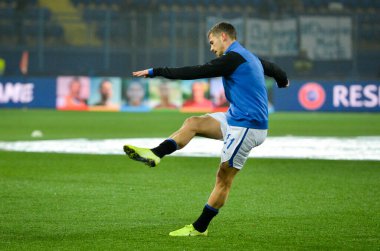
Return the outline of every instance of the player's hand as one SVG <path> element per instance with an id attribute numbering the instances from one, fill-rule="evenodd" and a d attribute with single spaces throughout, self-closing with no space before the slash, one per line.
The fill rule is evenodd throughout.
<path id="1" fill-rule="evenodd" d="M 143 77 L 145 78 L 149 76 L 149 73 L 147 68 L 146 70 L 144 70 L 132 72 L 132 75 L 135 77 Z"/>
<path id="2" fill-rule="evenodd" d="M 285 88 L 289 87 L 290 83 L 289 79 L 286 84 L 284 83 L 278 84 L 278 87 L 281 88 Z"/>

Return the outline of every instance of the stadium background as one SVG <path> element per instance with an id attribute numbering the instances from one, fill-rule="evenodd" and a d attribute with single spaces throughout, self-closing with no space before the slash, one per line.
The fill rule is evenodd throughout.
<path id="1" fill-rule="evenodd" d="M 258 55 L 278 63 L 285 69 L 294 85 L 289 94 L 285 95 L 272 87 L 274 82 L 267 82 L 271 101 L 280 110 L 379 111 L 379 94 L 380 54 L 379 41 L 380 35 L 379 14 L 380 8 L 377 1 L 281 1 L 125 1 L 121 0 L 45 1 L 2 0 L 0 4 L 0 58 L 3 78 L 1 86 L 2 96 L 0 107 L 49 107 L 54 108 L 57 104 L 46 104 L 46 93 L 38 95 L 40 82 L 60 88 L 58 83 L 47 83 L 56 81 L 59 76 L 85 76 L 91 78 L 91 89 L 95 88 L 96 78 L 117 77 L 116 82 L 124 82 L 123 88 L 115 89 L 119 107 L 126 103 L 124 89 L 130 79 L 131 71 L 152 66 L 175 66 L 201 64 L 213 58 L 205 36 L 211 25 L 220 20 L 231 21 L 237 28 L 240 41 Z M 6 83 L 30 82 L 33 77 L 36 93 L 34 102 L 22 102 L 16 97 L 24 94 L 14 86 L 5 87 Z M 299 97 L 298 93 L 303 84 L 317 81 L 328 86 L 312 88 L 302 92 L 305 97 Z M 330 83 L 347 85 L 345 90 L 338 86 L 336 91 L 345 94 L 340 103 L 333 97 L 335 93 Z M 149 82 L 144 85 L 146 92 L 145 102 L 154 108 L 154 103 L 149 96 Z M 182 88 L 183 97 L 175 100 L 179 107 L 188 96 L 186 88 Z M 298 103 L 288 107 L 281 104 L 288 102 L 286 95 L 292 100 L 299 99 Z M 92 96 L 88 95 L 84 99 L 91 105 Z M 215 101 L 214 95 L 208 91 L 207 96 Z M 350 85 L 361 85 L 354 87 L 351 91 Z M 49 92 L 57 94 L 57 89 Z M 57 96 L 50 100 L 61 98 Z M 323 93 L 318 92 L 327 88 Z"/>
<path id="2" fill-rule="evenodd" d="M 210 25 L 209 19 L 227 19 L 243 24 L 238 31 L 241 43 L 249 45 L 247 35 L 247 23 L 250 18 L 270 21 L 269 29 L 260 35 L 268 38 L 276 36 L 270 28 L 273 22 L 312 16 L 345 17 L 351 19 L 352 39 L 352 55 L 348 58 L 329 60 L 329 54 L 326 59 L 313 61 L 312 70 L 306 75 L 315 78 L 352 79 L 367 78 L 379 78 L 379 59 L 380 50 L 378 41 L 380 37 L 379 18 L 380 5 L 377 0 L 354 1 L 348 0 L 326 1 L 322 0 L 304 1 L 300 0 L 290 1 L 263 1 L 257 0 L 221 1 L 201 0 L 197 1 L 111 0 L 88 0 L 56 1 L 32 0 L 28 1 L 2 0 L 0 4 L 1 57 L 7 61 L 6 75 L 20 75 L 18 67 L 22 51 L 27 49 L 30 53 L 29 74 L 46 76 L 69 75 L 75 73 L 81 75 L 101 75 L 129 76 L 128 69 L 139 69 L 151 65 L 162 65 L 173 66 L 203 63 L 212 58 L 205 35 Z M 255 48 L 258 55 L 274 60 L 284 67 L 293 79 L 303 73 L 296 71 L 294 65 L 298 55 L 301 35 L 296 33 L 293 39 L 297 46 L 296 51 L 288 50 L 279 55 L 272 49 Z M 303 32 L 297 23 L 299 33 Z M 278 42 L 273 39 L 268 44 Z"/>
<path id="3" fill-rule="evenodd" d="M 122 90 L 131 82 L 130 73 L 134 70 L 155 66 L 177 66 L 203 63 L 213 58 L 205 34 L 212 23 L 219 20 L 228 20 L 237 26 L 241 42 L 260 56 L 276 62 L 287 71 L 292 84 L 290 89 L 278 90 L 270 79 L 267 84 L 275 112 L 270 115 L 270 136 L 299 136 L 353 138 L 380 137 L 380 43 L 380 2 L 375 0 L 310 0 L 275 1 L 250 0 L 156 0 L 0 0 L 0 143 L 9 142 L 66 139 L 112 139 L 146 137 L 163 138 L 178 128 L 186 117 L 200 114 L 153 110 L 148 113 L 108 112 L 56 111 L 59 94 L 59 80 L 66 77 L 81 76 L 88 84 L 88 93 L 104 78 L 115 79 L 119 86 L 122 107 Z M 219 159 L 211 158 L 169 157 L 159 168 L 150 170 L 126 160 L 123 156 L 15 152 L 0 150 L 0 250 L 37 249 L 203 250 L 302 249 L 351 249 L 376 250 L 380 245 L 380 182 L 379 161 L 320 160 L 316 159 L 250 159 L 235 185 L 228 203 L 212 225 L 211 237 L 204 240 L 175 240 L 168 238 L 167 233 L 195 219 L 211 189 Z M 190 96 L 188 83 L 170 82 L 180 108 L 182 101 Z M 147 82 L 148 102 L 151 96 L 157 100 L 157 82 Z"/>

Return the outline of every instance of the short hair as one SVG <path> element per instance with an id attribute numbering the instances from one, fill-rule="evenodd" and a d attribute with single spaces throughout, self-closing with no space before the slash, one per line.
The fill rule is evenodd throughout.
<path id="1" fill-rule="evenodd" d="M 81 84 L 80 78 L 78 77 L 73 77 L 69 83 L 69 85 L 74 85 L 72 84 L 77 83 Z"/>
<path id="2" fill-rule="evenodd" d="M 207 37 L 208 37 L 212 34 L 214 35 L 218 35 L 224 32 L 225 33 L 232 39 L 237 39 L 237 33 L 235 28 L 232 24 L 225 22 L 220 22 L 216 24 L 208 31 Z"/>
<path id="3" fill-rule="evenodd" d="M 109 84 L 110 82 L 112 86 L 112 81 L 111 83 L 110 79 L 106 78 L 104 79 L 102 79 L 101 83 L 100 81 L 99 89 L 101 89 L 105 83 L 109 82 Z"/>

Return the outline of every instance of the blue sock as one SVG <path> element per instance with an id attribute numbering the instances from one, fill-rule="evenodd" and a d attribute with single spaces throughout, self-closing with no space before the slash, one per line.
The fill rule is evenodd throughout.
<path id="1" fill-rule="evenodd" d="M 212 219 L 218 214 L 219 210 L 219 209 L 214 208 L 206 204 L 203 210 L 201 215 L 199 217 L 193 224 L 194 228 L 198 231 L 201 232 L 205 232 L 207 229 Z"/>
<path id="2" fill-rule="evenodd" d="M 178 145 L 177 144 L 173 139 L 169 138 L 162 142 L 160 145 L 156 147 L 151 149 L 152 152 L 159 157 L 162 158 L 166 155 L 170 154 L 177 150 L 178 149 Z"/>

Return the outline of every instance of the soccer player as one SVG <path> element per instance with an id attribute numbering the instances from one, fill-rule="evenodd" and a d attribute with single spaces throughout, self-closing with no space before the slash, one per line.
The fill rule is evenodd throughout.
<path id="1" fill-rule="evenodd" d="M 230 103 L 230 107 L 226 113 L 219 112 L 187 118 L 182 127 L 159 145 L 153 149 L 141 148 L 129 145 L 124 145 L 124 151 L 130 158 L 144 163 L 152 167 L 157 166 L 163 157 L 185 147 L 194 136 L 199 136 L 225 141 L 221 153 L 221 162 L 217 173 L 215 186 L 199 218 L 193 223 L 175 231 L 169 233 L 170 236 L 207 236 L 209 223 L 218 214 L 219 210 L 226 202 L 234 177 L 243 166 L 251 149 L 263 143 L 267 135 L 268 123 L 267 93 L 265 86 L 264 74 L 275 79 L 279 88 L 287 87 L 289 83 L 286 73 L 276 65 L 272 63 L 259 58 L 243 47 L 236 39 L 236 30 L 230 23 L 222 22 L 213 26 L 207 34 L 212 52 L 216 54 L 217 58 L 203 65 L 177 68 L 154 68 L 133 72 L 134 77 L 151 77 L 160 76 L 171 79 L 188 79 L 209 78 L 222 76 L 226 97 Z"/>

